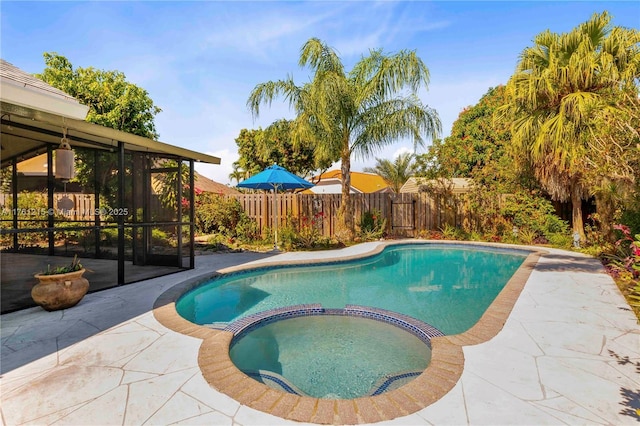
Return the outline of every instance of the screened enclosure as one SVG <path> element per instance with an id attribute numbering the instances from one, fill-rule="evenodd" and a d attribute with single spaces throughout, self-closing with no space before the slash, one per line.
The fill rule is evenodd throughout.
<path id="1" fill-rule="evenodd" d="M 0 228 L 2 313 L 35 305 L 30 298 L 31 287 L 38 281 L 32 276 L 49 268 L 68 264 L 75 255 L 88 270 L 85 274 L 90 283 L 90 292 L 151 278 L 194 267 L 194 161 L 202 161 L 217 164 L 221 161 L 214 157 L 89 123 L 2 102 L 1 182 L 0 191 Z M 65 138 L 72 150 L 71 165 L 61 165 L 63 150 L 61 142 Z M 71 176 L 65 174 L 71 167 Z"/>

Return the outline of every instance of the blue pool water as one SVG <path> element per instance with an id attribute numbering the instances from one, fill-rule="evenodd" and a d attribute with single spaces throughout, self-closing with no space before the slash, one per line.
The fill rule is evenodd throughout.
<path id="1" fill-rule="evenodd" d="M 406 375 L 411 377 L 396 385 L 406 383 L 426 368 L 431 358 L 431 350 L 426 344 L 415 336 L 395 326 L 375 320 L 356 317 L 327 315 L 329 316 L 306 316 L 276 321 L 256 329 L 234 341 L 230 350 L 230 358 L 239 369 L 270 386 L 276 387 L 273 382 L 263 377 L 274 377 L 274 373 L 286 380 L 286 385 L 293 385 L 296 393 L 319 398 L 354 398 L 366 395 L 379 388 L 380 383 L 387 383 L 389 379 Z M 262 376 L 254 374 L 259 371 L 269 373 Z"/>
<path id="2" fill-rule="evenodd" d="M 387 247 L 381 254 L 359 260 L 315 266 L 277 267 L 221 276 L 188 292 L 177 301 L 176 308 L 180 315 L 196 324 L 230 323 L 251 314 L 279 307 L 302 304 L 318 303 L 327 308 L 342 308 L 348 304 L 352 304 L 375 307 L 405 314 L 430 324 L 446 334 L 457 334 L 467 330 L 476 323 L 529 253 L 523 251 L 496 249 L 488 247 L 434 244 L 407 244 Z"/>

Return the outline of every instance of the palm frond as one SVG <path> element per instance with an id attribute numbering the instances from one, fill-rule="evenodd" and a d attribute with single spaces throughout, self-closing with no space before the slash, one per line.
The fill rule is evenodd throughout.
<path id="1" fill-rule="evenodd" d="M 259 84 L 253 89 L 247 101 L 247 108 L 251 111 L 254 118 L 259 115 L 260 105 L 264 103 L 271 107 L 272 101 L 280 96 L 283 96 L 290 106 L 296 108 L 300 98 L 301 88 L 295 85 L 292 78 L 289 76 L 286 80 L 270 81 Z"/>

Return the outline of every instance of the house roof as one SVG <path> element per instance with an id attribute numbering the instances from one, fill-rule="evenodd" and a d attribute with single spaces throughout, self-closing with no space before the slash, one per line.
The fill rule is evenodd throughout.
<path id="1" fill-rule="evenodd" d="M 84 121 L 88 108 L 68 95 L 33 77 L 18 68 L 3 60 L 0 67 L 0 104 L 2 141 L 0 155 L 3 167 L 14 159 L 22 161 L 46 152 L 48 146 L 58 146 L 65 130 L 71 146 L 88 147 L 114 152 L 122 141 L 126 150 L 157 154 L 216 164 L 220 164 L 220 158 L 95 124 Z"/>
<path id="2" fill-rule="evenodd" d="M 462 178 L 444 178 L 428 180 L 424 178 L 414 177 L 410 177 L 400 189 L 400 193 L 412 193 L 425 192 L 430 185 L 441 186 L 439 187 L 445 186 L 451 189 L 453 194 L 460 194 L 468 192 L 472 183 L 472 179 Z"/>
<path id="3" fill-rule="evenodd" d="M 75 103 L 79 103 L 74 97 L 50 85 L 17 67 L 3 59 L 0 58 L 0 78 L 11 80 L 16 83 L 25 87 L 28 87 L 37 91 L 47 92 L 51 95 L 59 97 Z"/>
<path id="4" fill-rule="evenodd" d="M 240 194 L 240 192 L 234 188 L 228 186 L 221 183 L 216 182 L 202 175 L 195 171 L 195 188 L 201 190 L 205 192 L 217 193 L 221 194 L 228 195 Z"/>
<path id="5" fill-rule="evenodd" d="M 351 179 L 351 187 L 355 192 L 366 193 L 373 193 L 389 190 L 390 186 L 380 175 L 350 171 Z M 336 184 L 336 182 L 341 182 L 342 176 L 341 170 L 330 170 L 318 176 L 313 177 L 309 180 L 317 185 L 324 185 Z"/>
<path id="6" fill-rule="evenodd" d="M 49 112 L 72 118 L 83 120 L 89 111 L 89 107 L 83 105 L 72 96 L 50 85 L 4 60 L 0 58 L 0 81 L 2 84 L 2 100 L 26 107 L 36 107 L 40 110 Z"/>

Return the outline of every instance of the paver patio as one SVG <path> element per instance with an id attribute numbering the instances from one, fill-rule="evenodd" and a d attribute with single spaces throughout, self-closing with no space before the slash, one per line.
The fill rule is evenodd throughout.
<path id="1" fill-rule="evenodd" d="M 299 424 L 246 407 L 208 386 L 198 366 L 198 353 L 202 340 L 169 330 L 156 321 L 152 312 L 154 302 L 165 291 L 183 280 L 211 275 L 215 271 L 241 264 L 336 257 L 335 252 L 284 253 L 276 256 L 251 253 L 219 254 L 196 257 L 196 269 L 118 288 L 87 295 L 79 305 L 66 311 L 50 312 L 35 307 L 1 316 L 2 359 L 0 384 L 2 424 L 75 424 L 92 425 L 133 424 L 233 424 L 238 425 Z M 565 251 L 550 249 L 548 254 L 540 258 L 502 331 L 488 342 L 463 348 L 465 360 L 462 376 L 452 390 L 436 403 L 411 415 L 400 417 L 384 424 L 637 424 L 640 420 L 635 410 L 640 408 L 640 326 L 614 283 L 596 259 Z M 338 251 L 341 257 L 370 252 L 378 243 L 366 243 Z M 363 420 L 371 413 L 355 413 Z"/>

